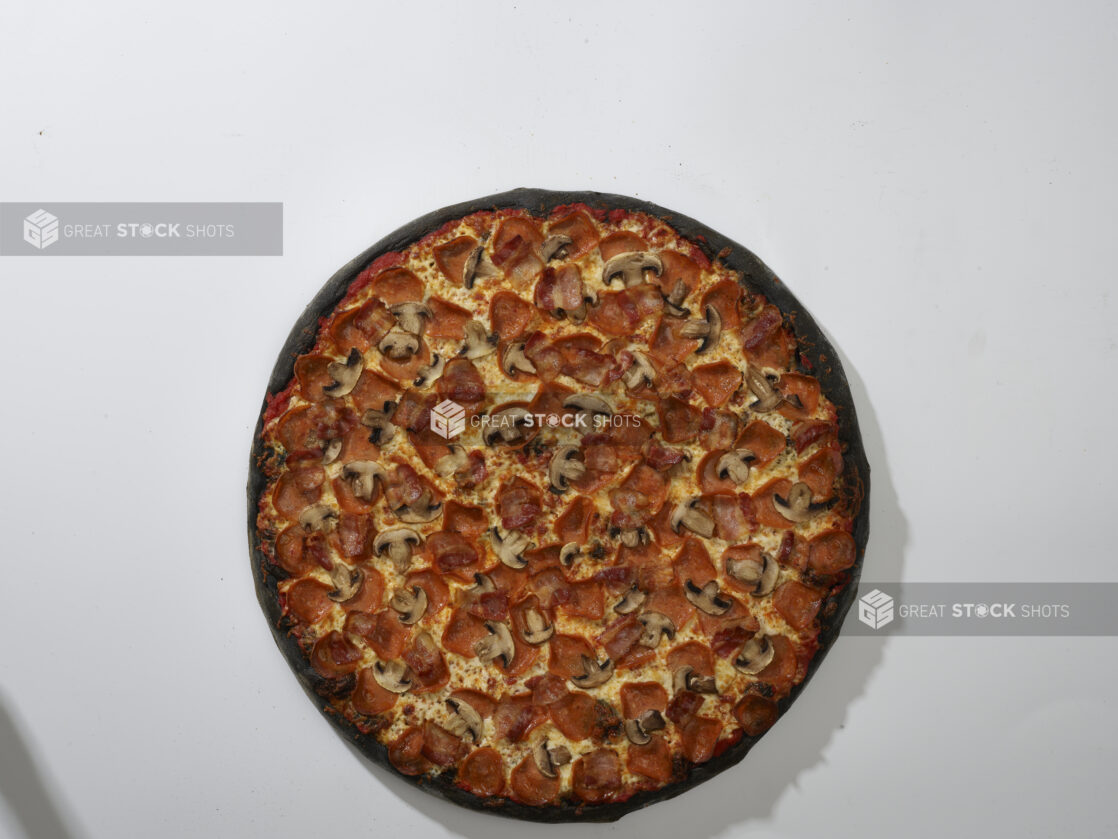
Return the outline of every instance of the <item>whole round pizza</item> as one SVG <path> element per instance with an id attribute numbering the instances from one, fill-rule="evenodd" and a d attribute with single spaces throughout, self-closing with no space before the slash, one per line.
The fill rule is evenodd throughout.
<path id="1" fill-rule="evenodd" d="M 851 400 L 838 360 L 812 319 L 753 254 L 690 219 L 620 195 L 519 190 L 440 210 L 400 229 L 345 267 L 320 292 L 293 331 L 275 369 L 254 441 L 249 488 L 251 550 L 259 597 L 288 662 L 328 718 L 369 757 L 445 798 L 494 813 L 537 820 L 604 820 L 673 795 L 739 761 L 790 705 L 834 639 L 852 598 L 868 531 L 868 473 Z"/>

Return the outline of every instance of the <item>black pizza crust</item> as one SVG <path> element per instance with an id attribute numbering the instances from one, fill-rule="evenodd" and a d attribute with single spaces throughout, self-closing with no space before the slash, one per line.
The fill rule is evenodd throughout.
<path id="1" fill-rule="evenodd" d="M 804 679 L 777 703 L 781 717 L 804 689 L 839 635 L 841 625 L 855 597 L 869 533 L 870 471 L 849 386 L 837 354 L 808 311 L 766 265 L 749 250 L 691 218 L 639 199 L 606 193 L 557 191 L 521 188 L 442 208 L 400 227 L 342 267 L 323 286 L 294 325 L 278 357 L 267 388 L 268 396 L 281 392 L 294 377 L 294 360 L 314 347 L 319 320 L 332 312 L 362 270 L 383 254 L 403 250 L 450 221 L 478 212 L 514 208 L 546 218 L 554 207 L 581 203 L 593 209 L 638 211 L 661 219 L 708 256 L 740 274 L 744 287 L 761 294 L 780 309 L 795 336 L 802 371 L 818 379 L 823 393 L 836 406 L 844 466 L 839 486 L 854 517 L 853 535 L 857 549 L 855 565 L 843 573 L 844 587 L 824 600 L 819 615 L 818 645 Z M 326 680 L 311 668 L 307 654 L 289 631 L 280 608 L 277 587 L 283 573 L 265 557 L 257 527 L 258 503 L 268 481 L 262 467 L 268 456 L 261 434 L 268 402 L 265 397 L 254 431 L 247 486 L 249 547 L 256 592 L 276 642 L 306 692 L 342 737 L 353 743 L 366 757 L 432 794 L 471 809 L 517 819 L 540 822 L 612 822 L 630 812 L 676 796 L 740 762 L 760 738 L 743 735 L 740 741 L 704 764 L 684 766 L 682 778 L 656 790 L 641 791 L 622 801 L 594 805 L 568 801 L 545 807 L 526 806 L 504 798 L 488 799 L 455 786 L 453 769 L 437 775 L 407 776 L 395 769 L 387 758 L 387 747 L 333 710 L 325 699 L 348 694 L 353 678 Z"/>

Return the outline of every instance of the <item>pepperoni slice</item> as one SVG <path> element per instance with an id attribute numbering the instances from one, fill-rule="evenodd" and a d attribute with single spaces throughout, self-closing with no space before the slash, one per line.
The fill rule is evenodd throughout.
<path id="1" fill-rule="evenodd" d="M 811 540 L 808 552 L 807 565 L 818 574 L 835 574 L 852 566 L 856 559 L 856 546 L 852 535 L 846 531 L 830 530 L 818 535 Z"/>
<path id="2" fill-rule="evenodd" d="M 647 499 L 647 506 L 654 511 L 659 509 L 665 503 L 667 496 L 668 484 L 665 476 L 644 462 L 633 466 L 621 483 L 620 488 L 639 493 Z"/>
<path id="3" fill-rule="evenodd" d="M 572 239 L 572 244 L 568 246 L 566 258 L 574 259 L 594 249 L 598 244 L 599 238 L 598 233 L 593 221 L 584 212 L 576 210 L 550 223 L 548 227 L 548 235 L 565 235 Z"/>
<path id="4" fill-rule="evenodd" d="M 489 528 L 487 513 L 479 507 L 460 503 L 449 499 L 444 506 L 443 518 L 444 528 L 449 531 L 457 532 L 468 538 L 477 539 Z"/>
<path id="5" fill-rule="evenodd" d="M 762 420 L 754 420 L 746 426 L 736 443 L 736 447 L 750 450 L 756 456 L 752 466 L 760 468 L 768 465 L 785 450 L 787 442 L 783 434 Z"/>
<path id="6" fill-rule="evenodd" d="M 465 755 L 468 749 L 461 739 L 434 722 L 426 721 L 423 726 L 423 735 L 424 743 L 421 754 L 432 763 L 438 766 L 445 767 L 457 764 Z"/>
<path id="7" fill-rule="evenodd" d="M 371 669 L 367 668 L 361 670 L 358 674 L 355 690 L 351 696 L 351 700 L 354 710 L 367 716 L 371 716 L 383 713 L 391 709 L 398 699 L 398 695 L 383 688 L 376 680 Z"/>
<path id="8" fill-rule="evenodd" d="M 475 657 L 474 644 L 487 637 L 489 633 L 484 620 L 471 614 L 466 608 L 462 607 L 453 611 L 442 635 L 442 646 L 448 651 L 467 658 Z"/>
<path id="9" fill-rule="evenodd" d="M 670 618 L 675 625 L 678 631 L 682 631 L 685 626 L 695 616 L 695 609 L 685 597 L 679 585 L 669 588 L 664 588 L 653 591 L 649 596 L 646 602 L 646 610 L 659 612 Z"/>
<path id="10" fill-rule="evenodd" d="M 669 704 L 665 716 L 680 727 L 684 726 L 698 713 L 704 702 L 702 695 L 690 690 L 683 690 L 676 693 Z"/>
<path id="11" fill-rule="evenodd" d="M 824 445 L 835 445 L 837 438 L 837 430 L 833 423 L 823 420 L 808 420 L 796 424 L 792 430 L 791 437 L 797 453 L 801 453 L 816 442 L 825 441 Z"/>
<path id="12" fill-rule="evenodd" d="M 426 342 L 420 339 L 418 351 L 405 359 L 397 360 L 390 358 L 386 355 L 381 354 L 378 363 L 385 374 L 391 378 L 403 382 L 411 382 L 417 377 L 419 369 L 431 363 L 431 352 Z"/>
<path id="13" fill-rule="evenodd" d="M 670 396 L 660 400 L 657 407 L 663 439 L 669 443 L 681 443 L 694 440 L 699 434 L 701 418 L 700 412 L 694 407 L 685 401 L 674 396 Z"/>
<path id="14" fill-rule="evenodd" d="M 451 698 L 463 701 L 470 705 L 481 716 L 486 719 L 492 716 L 496 709 L 497 705 L 497 701 L 487 694 L 479 691 L 468 689 L 459 689 L 451 693 Z"/>
<path id="15" fill-rule="evenodd" d="M 721 494 L 732 494 L 736 492 L 737 485 L 728 475 L 725 479 L 719 476 L 719 463 L 723 456 L 727 454 L 727 450 L 716 450 L 710 452 L 701 459 L 697 471 L 697 475 L 701 490 L 704 495 Z"/>
<path id="16" fill-rule="evenodd" d="M 280 477 L 273 491 L 273 504 L 280 515 L 290 520 L 297 520 L 302 512 L 308 507 L 318 502 L 322 494 L 322 485 L 325 480 L 325 472 L 320 466 L 308 466 L 289 470 Z"/>
<path id="17" fill-rule="evenodd" d="M 364 354 L 372 347 L 377 345 L 396 323 L 395 318 L 382 302 L 374 299 L 357 308 L 341 312 L 335 319 L 331 329 L 331 335 L 340 354 L 348 354 L 350 349 L 356 348 Z"/>
<path id="18" fill-rule="evenodd" d="M 636 234 L 628 231 L 621 231 L 607 235 L 600 241 L 599 248 L 604 263 L 613 257 L 623 253 L 646 250 L 647 246 L 645 240 Z"/>
<path id="19" fill-rule="evenodd" d="M 303 623 L 312 624 L 321 619 L 330 609 L 333 604 L 328 595 L 333 588 L 310 578 L 296 582 L 286 592 L 286 612 Z"/>
<path id="20" fill-rule="evenodd" d="M 710 615 L 700 612 L 698 616 L 703 633 L 712 638 L 710 645 L 712 650 L 718 655 L 727 656 L 726 645 L 732 643 L 736 635 L 723 635 L 720 640 L 723 653 L 716 649 L 714 638 L 729 628 L 744 628 L 751 637 L 759 628 L 758 622 L 749 609 L 737 598 L 727 593 L 723 592 L 722 596 L 730 602 L 731 606 L 724 614 L 717 616 Z"/>
<path id="21" fill-rule="evenodd" d="M 772 700 L 756 694 L 748 694 L 734 707 L 733 712 L 735 718 L 746 734 L 751 737 L 758 737 L 770 728 L 775 722 L 778 716 L 777 704 Z"/>
<path id="22" fill-rule="evenodd" d="M 431 557 L 436 568 L 444 574 L 449 574 L 465 582 L 472 580 L 477 568 L 479 555 L 472 541 L 460 533 L 452 531 L 439 531 L 429 535 L 425 543 L 425 550 Z"/>
<path id="23" fill-rule="evenodd" d="M 684 756 L 694 764 L 701 764 L 707 762 L 713 756 L 722 728 L 722 723 L 718 720 L 706 717 L 696 716 L 683 727 L 681 734 Z"/>
<path id="24" fill-rule="evenodd" d="M 471 313 L 466 309 L 436 296 L 427 299 L 427 305 L 431 312 L 431 316 L 427 328 L 427 335 L 433 338 L 438 338 L 460 341 L 465 339 L 465 326 L 472 318 Z M 460 276 L 457 282 L 461 282 Z"/>
<path id="25" fill-rule="evenodd" d="M 469 606 L 470 613 L 483 620 L 496 621 L 503 621 L 509 618 L 509 598 L 507 593 L 502 591 L 495 591 L 482 593 L 473 598 L 473 602 Z"/>
<path id="26" fill-rule="evenodd" d="M 580 617 L 592 620 L 600 620 L 604 613 L 604 594 L 599 584 L 593 580 L 571 583 L 569 587 L 570 599 L 566 602 L 558 605 L 568 615 L 572 617 Z"/>
<path id="27" fill-rule="evenodd" d="M 744 645 L 754 633 L 749 631 L 745 626 L 737 625 L 723 628 L 713 633 L 710 644 L 712 652 L 719 657 L 728 658 L 741 650 Z"/>
<path id="28" fill-rule="evenodd" d="M 499 752 L 490 746 L 473 750 L 459 766 L 456 779 L 458 785 L 479 796 L 492 797 L 500 795 L 505 788 L 505 770 L 503 760 Z"/>
<path id="29" fill-rule="evenodd" d="M 632 335 L 641 321 L 641 314 L 636 303 L 625 290 L 612 292 L 603 292 L 599 294 L 599 303 L 589 310 L 588 319 L 596 327 L 607 334 L 621 336 Z"/>
<path id="30" fill-rule="evenodd" d="M 703 419 L 701 423 L 699 441 L 701 446 L 707 450 L 731 448 L 739 430 L 738 418 L 731 412 L 723 410 L 716 410 L 709 407 L 703 409 Z"/>
<path id="31" fill-rule="evenodd" d="M 516 695 L 507 695 L 500 700 L 493 715 L 494 737 L 516 743 L 523 741 L 529 733 L 545 721 L 548 715 L 547 710 L 533 704 L 530 692 Z"/>
<path id="32" fill-rule="evenodd" d="M 636 615 L 627 615 L 618 619 L 608 626 L 597 638 L 608 656 L 615 661 L 619 659 L 635 645 L 642 634 L 643 628 Z"/>
<path id="33" fill-rule="evenodd" d="M 674 505 L 665 504 L 661 509 L 651 520 L 648 524 L 654 535 L 657 544 L 665 548 L 674 547 L 682 543 L 683 537 L 675 532 L 670 524 Z"/>
<path id="34" fill-rule="evenodd" d="M 400 464 L 395 467 L 389 480 L 386 490 L 386 498 L 391 508 L 395 509 L 400 506 L 412 504 L 428 493 L 436 500 L 441 500 L 441 495 L 424 478 L 420 477 L 414 468 L 406 464 Z"/>
<path id="35" fill-rule="evenodd" d="M 754 515 L 752 503 L 746 494 L 730 495 L 716 494 L 702 497 L 700 504 L 708 507 L 709 512 L 715 523 L 715 534 L 717 538 L 730 542 L 740 541 L 750 532 Z"/>
<path id="36" fill-rule="evenodd" d="M 535 367 L 538 378 L 546 382 L 550 382 L 558 376 L 563 363 L 563 359 L 560 353 L 552 346 L 543 333 L 534 331 L 525 342 L 525 354 Z"/>
<path id="37" fill-rule="evenodd" d="M 478 241 L 472 237 L 463 235 L 450 240 L 433 248 L 434 255 L 437 266 L 447 279 L 458 285 L 462 285 L 464 281 L 465 265 L 470 256 L 478 245 Z"/>
<path id="38" fill-rule="evenodd" d="M 311 651 L 310 660 L 313 668 L 321 675 L 328 678 L 352 674 L 358 669 L 362 655 L 360 649 L 341 632 L 335 630 L 328 633 L 316 641 Z"/>
<path id="39" fill-rule="evenodd" d="M 798 663 L 795 649 L 790 640 L 781 635 L 769 638 L 774 650 L 774 660 L 762 671 L 757 676 L 758 681 L 770 685 L 777 696 L 784 695 L 790 689 L 796 678 Z"/>
<path id="40" fill-rule="evenodd" d="M 700 540 L 692 536 L 688 536 L 672 561 L 674 577 L 681 586 L 690 581 L 700 587 L 717 578 L 717 573 L 709 553 Z"/>
<path id="41" fill-rule="evenodd" d="M 820 398 L 820 384 L 814 377 L 796 373 L 786 373 L 781 376 L 779 383 L 779 389 L 785 397 L 785 402 L 778 408 L 778 412 L 787 418 L 794 420 L 808 419 L 817 409 Z"/>
<path id="42" fill-rule="evenodd" d="M 500 225 L 494 238 L 492 261 L 497 267 L 502 269 L 508 278 L 518 284 L 526 284 L 542 269 L 543 264 L 536 254 L 536 249 L 542 243 L 543 238 L 535 223 L 528 218 L 514 217 L 505 219 Z"/>
<path id="43" fill-rule="evenodd" d="M 694 674 L 704 676 L 713 676 L 715 672 L 715 664 L 712 652 L 706 645 L 697 641 L 691 641 L 678 646 L 671 650 L 668 655 L 668 667 L 673 674 L 682 667 L 690 666 Z"/>
<path id="44" fill-rule="evenodd" d="M 811 487 L 814 501 L 824 501 L 832 497 L 834 493 L 836 479 L 842 468 L 842 456 L 837 450 L 829 449 L 822 449 L 799 464 L 798 470 L 799 480 Z"/>
<path id="45" fill-rule="evenodd" d="M 786 369 L 790 364 L 795 347 L 795 341 L 788 330 L 782 325 L 782 316 L 775 306 L 765 306 L 759 315 L 743 327 L 743 350 L 750 363 L 758 367 L 777 370 Z"/>
<path id="46" fill-rule="evenodd" d="M 400 389 L 396 383 L 370 369 L 366 369 L 362 373 L 356 385 L 349 395 L 353 402 L 358 412 L 363 413 L 368 410 L 374 410 L 383 411 L 387 402 L 395 401 L 399 395 Z M 358 431 L 363 433 L 367 439 L 369 431 L 358 426 Z"/>
<path id="47" fill-rule="evenodd" d="M 629 682 L 622 686 L 620 694 L 624 719 L 636 719 L 646 712 L 652 710 L 664 712 L 668 704 L 668 694 L 664 687 L 657 682 Z"/>
<path id="48" fill-rule="evenodd" d="M 509 291 L 502 291 L 493 296 L 490 308 L 490 324 L 502 341 L 515 341 L 522 337 L 528 329 L 536 315 L 536 309 L 530 302 Z"/>
<path id="49" fill-rule="evenodd" d="M 753 317 L 747 322 L 742 332 L 743 348 L 750 360 L 754 360 L 752 355 L 773 338 L 783 321 L 783 316 L 776 306 L 767 303 L 755 317 Z"/>
<path id="50" fill-rule="evenodd" d="M 299 384 L 301 395 L 306 399 L 313 402 L 320 402 L 328 398 L 324 389 L 335 384 L 334 380 L 327 370 L 328 366 L 334 360 L 326 356 L 320 355 L 302 355 L 296 361 L 294 367 L 295 377 Z"/>
<path id="51" fill-rule="evenodd" d="M 614 749 L 602 748 L 587 753 L 575 762 L 572 772 L 572 790 L 577 797 L 588 803 L 598 803 L 615 799 L 621 789 L 621 771 L 620 760 Z"/>
<path id="52" fill-rule="evenodd" d="M 314 447 L 318 441 L 315 432 L 315 422 L 309 406 L 302 406 L 286 413 L 277 425 L 276 438 L 288 452 L 297 451 Z"/>
<path id="53" fill-rule="evenodd" d="M 702 299 L 703 311 L 709 305 L 717 310 L 721 318 L 723 330 L 735 330 L 741 325 L 741 312 L 740 307 L 743 290 L 742 286 L 734 280 L 727 279 L 719 282 L 706 292 Z"/>
<path id="54" fill-rule="evenodd" d="M 539 489 L 529 482 L 518 476 L 511 480 L 503 483 L 496 494 L 497 510 L 502 522 L 502 527 L 507 530 L 520 530 L 533 525 L 542 511 L 542 496 Z"/>
<path id="55" fill-rule="evenodd" d="M 416 390 L 408 388 L 401 396 L 391 419 L 392 425 L 419 433 L 430 427 L 430 412 L 439 399 L 436 394 L 424 394 Z"/>
<path id="56" fill-rule="evenodd" d="M 720 407 L 726 403 L 734 392 L 741 386 L 743 377 L 740 369 L 727 361 L 720 361 L 715 363 L 697 366 L 691 373 L 695 388 L 708 404 L 715 407 Z"/>
<path id="57" fill-rule="evenodd" d="M 427 616 L 437 615 L 449 602 L 449 587 L 440 574 L 430 570 L 421 570 L 409 573 L 405 579 L 405 587 L 409 589 L 417 585 L 424 590 L 428 600 Z"/>
<path id="58" fill-rule="evenodd" d="M 540 604 L 547 608 L 552 608 L 560 604 L 565 604 L 571 599 L 570 584 L 559 568 L 554 566 L 534 573 L 530 576 L 529 586 L 538 598 Z"/>
<path id="59" fill-rule="evenodd" d="M 535 287 L 534 294 L 534 302 L 539 309 L 556 313 L 574 311 L 583 305 L 583 289 L 581 273 L 576 265 L 567 264 L 558 268 L 546 267 Z"/>
<path id="60" fill-rule="evenodd" d="M 413 776 L 421 774 L 428 768 L 428 764 L 422 753 L 424 744 L 423 728 L 416 726 L 412 726 L 404 731 L 398 738 L 389 745 L 387 751 L 389 760 L 396 769 L 404 775 Z"/>
<path id="61" fill-rule="evenodd" d="M 549 641 L 549 658 L 548 667 L 549 671 L 563 678 L 567 679 L 584 674 L 583 657 L 596 658 L 594 648 L 584 637 L 561 634 L 555 634 Z"/>
<path id="62" fill-rule="evenodd" d="M 794 523 L 781 516 L 773 504 L 773 499 L 776 494 L 786 499 L 792 483 L 789 479 L 779 478 L 768 482 L 755 492 L 752 497 L 758 523 L 765 526 L 780 529 L 794 529 Z"/>
<path id="63" fill-rule="evenodd" d="M 626 765 L 630 772 L 649 778 L 658 783 L 662 784 L 670 781 L 673 775 L 673 767 L 671 750 L 666 740 L 659 735 L 654 735 L 648 744 L 639 746 L 631 745 L 628 749 L 626 760 Z"/>
<path id="64" fill-rule="evenodd" d="M 807 629 L 814 621 L 823 599 L 823 592 L 794 581 L 787 581 L 779 586 L 773 593 L 773 606 L 789 625 L 799 630 Z"/>
<path id="65" fill-rule="evenodd" d="M 420 694 L 439 689 L 449 681 L 449 672 L 442 654 L 438 646 L 428 632 L 422 632 L 414 638 L 410 647 L 404 652 L 403 659 L 411 669 L 415 679 L 411 692 L 415 694 Z"/>
<path id="66" fill-rule="evenodd" d="M 341 473 L 331 483 L 336 500 L 341 511 L 345 514 L 366 514 L 372 511 L 381 494 L 380 489 L 380 481 L 375 481 L 373 485 L 373 493 L 369 500 L 358 498 L 354 493 L 354 484 Z"/>
<path id="67" fill-rule="evenodd" d="M 529 753 L 512 771 L 509 782 L 514 799 L 520 803 L 532 806 L 539 806 L 547 804 L 555 800 L 560 792 L 560 778 L 547 778 L 540 771 L 533 756 Z"/>
<path id="68" fill-rule="evenodd" d="M 291 575 L 301 575 L 315 567 L 315 560 L 305 548 L 305 531 L 299 524 L 291 524 L 284 528 L 276 538 L 275 547 L 275 560 L 277 564 Z"/>
<path id="69" fill-rule="evenodd" d="M 681 333 L 687 319 L 663 316 L 654 331 L 650 346 L 650 353 L 662 362 L 669 362 L 680 363 L 698 348 L 701 342 L 697 339 L 684 337 Z"/>
<path id="70" fill-rule="evenodd" d="M 549 713 L 552 721 L 562 734 L 569 739 L 576 741 L 590 738 L 594 731 L 597 718 L 595 700 L 586 693 L 572 692 L 549 706 Z"/>
<path id="71" fill-rule="evenodd" d="M 662 250 L 657 253 L 663 265 L 663 270 L 658 280 L 664 295 L 670 295 L 678 283 L 682 281 L 689 295 L 698 286 L 701 267 L 691 258 L 675 250 Z"/>
<path id="72" fill-rule="evenodd" d="M 540 653 L 538 648 L 527 644 L 517 635 L 514 638 L 514 655 L 507 668 L 500 659 L 496 662 L 498 667 L 505 675 L 507 683 L 512 684 L 533 666 Z"/>
<path id="73" fill-rule="evenodd" d="M 357 592 L 348 600 L 344 601 L 341 605 L 346 612 L 361 611 L 371 613 L 380 608 L 384 596 L 385 586 L 383 577 L 377 569 L 366 566 L 361 569 L 361 582 Z"/>
<path id="74" fill-rule="evenodd" d="M 532 700 L 535 705 L 546 706 L 563 698 L 568 694 L 564 680 L 550 673 L 546 673 L 529 680 L 527 684 L 532 689 Z"/>
<path id="75" fill-rule="evenodd" d="M 397 266 L 385 270 L 375 276 L 370 283 L 370 288 L 373 296 L 389 304 L 422 300 L 425 288 L 423 283 L 416 275 L 406 268 Z"/>
<path id="76" fill-rule="evenodd" d="M 596 337 L 587 333 L 579 333 L 558 339 L 551 344 L 561 357 L 560 372 L 583 383 L 597 387 L 604 384 L 616 364 L 615 358 L 597 351 L 601 348 L 601 341 Z"/>
<path id="77" fill-rule="evenodd" d="M 571 501 L 564 511 L 555 519 L 554 528 L 556 536 L 561 543 L 576 542 L 583 545 L 588 537 L 591 520 L 596 511 L 596 507 L 590 499 L 580 495 Z"/>
<path id="78" fill-rule="evenodd" d="M 408 642 L 411 631 L 410 628 L 400 623 L 398 613 L 389 607 L 377 613 L 371 626 L 364 620 L 357 617 L 360 613 L 355 612 L 347 616 L 346 627 L 347 631 L 355 631 L 363 637 L 379 658 L 387 660 L 400 658 Z M 351 620 L 355 625 L 351 627 Z"/>

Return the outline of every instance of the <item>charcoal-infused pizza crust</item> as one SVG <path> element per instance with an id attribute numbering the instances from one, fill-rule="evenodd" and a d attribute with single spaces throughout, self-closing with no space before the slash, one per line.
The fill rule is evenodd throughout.
<path id="1" fill-rule="evenodd" d="M 519 190 L 435 213 L 402 229 L 343 269 L 308 308 L 277 365 L 254 441 L 250 486 L 250 535 L 260 598 L 285 655 L 332 721 L 374 759 L 459 803 L 537 820 L 607 819 L 676 793 L 739 760 L 794 699 L 836 633 L 851 598 L 866 538 L 868 476 L 849 393 L 836 358 L 808 316 L 757 258 L 688 219 L 621 197 Z M 433 428 L 432 411 L 447 399 L 462 407 L 466 429 L 448 440 Z"/>

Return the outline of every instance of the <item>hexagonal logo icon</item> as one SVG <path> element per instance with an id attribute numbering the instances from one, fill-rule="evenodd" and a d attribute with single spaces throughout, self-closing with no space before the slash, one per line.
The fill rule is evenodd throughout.
<path id="1" fill-rule="evenodd" d="M 58 241 L 59 237 L 59 221 L 57 217 L 43 209 L 39 209 L 24 219 L 23 232 L 24 241 L 41 250 Z"/>
<path id="2" fill-rule="evenodd" d="M 430 426 L 431 430 L 448 440 L 460 435 L 465 429 L 465 409 L 457 403 L 448 399 L 435 406 L 431 411 Z"/>
<path id="3" fill-rule="evenodd" d="M 880 629 L 894 620 L 894 601 L 891 596 L 877 589 L 875 589 L 859 599 L 858 612 L 858 617 L 861 622 L 873 629 Z"/>

